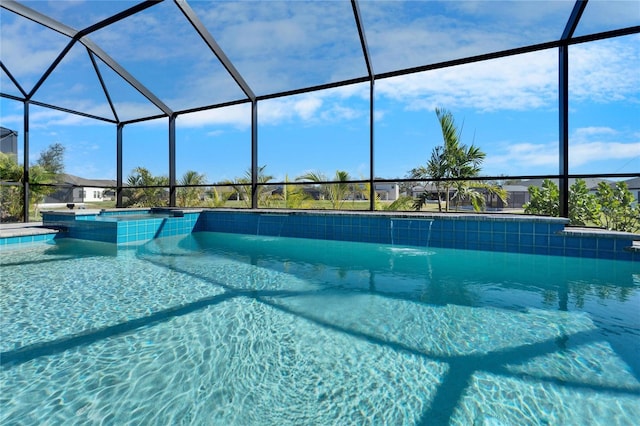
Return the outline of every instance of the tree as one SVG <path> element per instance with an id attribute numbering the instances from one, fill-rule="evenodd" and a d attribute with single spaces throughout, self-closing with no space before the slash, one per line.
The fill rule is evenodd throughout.
<path id="1" fill-rule="evenodd" d="M 205 201 L 204 205 L 207 207 L 223 207 L 227 200 L 228 195 L 224 194 L 221 195 L 214 186 L 209 192 L 210 197 Z"/>
<path id="2" fill-rule="evenodd" d="M 54 172 L 37 163 L 29 168 L 29 181 L 30 187 L 29 206 L 29 210 L 33 209 L 37 215 L 37 205 L 43 201 L 45 196 L 53 192 L 54 188 L 46 185 L 56 182 Z M 2 200 L 2 216 L 3 220 L 17 220 L 22 214 L 22 193 L 23 189 L 19 186 L 3 186 L 1 194 Z M 15 182 L 24 183 L 23 169 L 14 158 L 3 153 L 0 153 L 0 177 L 3 182 Z"/>
<path id="3" fill-rule="evenodd" d="M 405 196 L 401 196 L 390 204 L 386 205 L 382 205 L 381 210 L 390 211 L 402 211 L 409 210 L 413 205 L 414 199 L 410 196 Z M 377 206 L 375 210 L 378 210 Z"/>
<path id="4" fill-rule="evenodd" d="M 494 193 L 506 203 L 506 191 L 499 186 L 478 181 L 472 184 L 468 178 L 474 178 L 480 175 L 481 165 L 487 155 L 473 144 L 468 146 L 460 142 L 461 132 L 456 126 L 453 114 L 447 110 L 436 108 L 435 112 L 440 126 L 443 138 L 443 145 L 434 147 L 426 167 L 413 168 L 410 173 L 411 178 L 423 179 L 433 182 L 437 192 L 439 210 L 442 211 L 442 191 L 444 194 L 446 211 L 448 211 L 452 199 L 455 200 L 456 210 L 463 200 L 469 200 L 477 212 L 484 208 L 485 200 L 484 195 L 477 190 L 481 188 L 489 192 Z M 426 202 L 428 195 L 422 194 L 414 203 L 414 208 L 419 211 Z M 451 193 L 452 188 L 455 191 L 452 198 Z"/>
<path id="5" fill-rule="evenodd" d="M 353 186 L 347 182 L 351 180 L 349 173 L 341 170 L 336 170 L 332 183 L 327 176 L 319 172 L 310 172 L 296 178 L 297 181 L 305 181 L 318 183 L 320 186 L 321 192 L 331 203 L 333 209 L 340 210 L 348 196 L 353 193 Z"/>
<path id="6" fill-rule="evenodd" d="M 55 188 L 49 185 L 61 181 L 61 176 L 64 172 L 64 157 L 65 147 L 59 143 L 54 143 L 41 153 L 36 163 L 29 168 L 30 208 L 33 207 L 36 214 L 38 205 L 43 202 L 45 197 L 55 192 Z"/>
<path id="7" fill-rule="evenodd" d="M 546 178 L 543 182 L 541 187 L 531 186 L 528 187 L 528 191 L 530 195 L 530 199 L 529 203 L 525 203 L 523 207 L 526 214 L 551 216 L 555 217 L 559 216 L 559 193 L 558 186 L 552 181 Z"/>
<path id="8" fill-rule="evenodd" d="M 127 188 L 124 192 L 124 197 L 127 199 L 124 204 L 125 207 L 135 206 L 136 207 L 153 207 L 167 205 L 168 195 L 167 187 L 169 183 L 168 177 L 162 176 L 153 176 L 149 170 L 143 167 L 136 167 L 126 181 L 128 186 L 133 188 Z"/>
<path id="9" fill-rule="evenodd" d="M 179 181 L 179 184 L 186 186 L 177 189 L 176 193 L 177 203 L 178 206 L 187 207 L 191 207 L 200 205 L 204 191 L 202 187 L 198 187 L 197 185 L 203 185 L 206 181 L 206 176 L 190 169 L 189 171 L 185 172 Z"/>
<path id="10" fill-rule="evenodd" d="M 47 185 L 55 182 L 55 175 L 50 171 L 39 165 L 36 165 L 29 168 L 29 180 L 30 198 L 29 196 L 30 207 L 33 207 L 37 216 L 38 211 L 37 206 L 44 201 L 45 196 L 49 195 L 55 191 L 55 188 Z"/>
<path id="11" fill-rule="evenodd" d="M 0 181 L 5 182 L 19 182 L 22 177 L 22 167 L 17 163 L 16 159 L 12 156 L 2 152 L 0 152 Z"/>
<path id="12" fill-rule="evenodd" d="M 430 179 L 436 188 L 439 212 L 442 212 L 442 202 L 443 188 L 448 195 L 449 189 L 448 182 L 443 180 L 447 175 L 447 168 L 446 159 L 443 146 L 436 146 L 432 151 L 431 156 L 426 167 L 421 166 L 411 170 L 409 174 L 411 178 L 425 179 L 426 180 Z M 416 210 L 420 210 L 426 203 L 429 194 L 426 191 L 419 195 L 413 206 Z"/>
<path id="13" fill-rule="evenodd" d="M 65 147 L 59 143 L 54 143 L 48 147 L 45 151 L 41 152 L 36 164 L 57 178 L 60 175 L 64 173 L 64 159 Z"/>
<path id="14" fill-rule="evenodd" d="M 0 185 L 0 219 L 2 222 L 9 221 L 18 221 L 22 215 L 22 188 L 18 183 L 22 181 L 22 177 L 23 171 L 21 166 L 17 162 L 14 157 L 0 152 L 0 181 L 5 182 L 17 183 L 14 185 Z"/>
<path id="15" fill-rule="evenodd" d="M 586 183 L 583 179 L 577 179 L 574 184 L 570 186 L 568 204 L 570 206 L 569 211 L 569 217 L 571 225 L 584 226 L 590 224 L 599 223 L 599 215 L 600 207 L 594 195 L 590 193 L 589 189 L 587 188 Z"/>
<path id="16" fill-rule="evenodd" d="M 233 187 L 238 195 L 238 198 L 242 200 L 247 207 L 251 208 L 252 198 L 252 174 L 251 169 L 247 169 L 243 177 L 237 178 L 233 181 L 227 183 Z M 265 184 L 272 180 L 273 176 L 265 174 L 266 165 L 262 165 L 258 170 L 257 183 L 261 184 L 256 187 L 258 203 L 268 207 L 269 201 L 268 187 Z"/>
<path id="17" fill-rule="evenodd" d="M 617 182 L 613 188 L 605 182 L 599 182 L 595 195 L 590 193 L 584 180 L 578 178 L 575 183 L 569 187 L 569 217 L 571 225 L 583 226 L 591 224 L 618 231 L 636 232 L 640 223 L 640 207 L 634 204 L 634 198 L 624 182 Z M 559 216 L 559 191 L 557 185 L 550 180 L 545 179 L 541 188 L 529 186 L 530 202 L 524 205 L 524 213 L 552 216 Z"/>
<path id="18" fill-rule="evenodd" d="M 303 208 L 311 206 L 312 197 L 307 193 L 301 185 L 286 185 L 289 181 L 288 176 L 285 176 L 285 184 L 282 189 L 282 199 L 284 203 L 284 207 L 290 209 L 296 209 Z"/>
<path id="19" fill-rule="evenodd" d="M 605 182 L 600 182 L 597 187 L 596 198 L 600 205 L 601 218 L 600 219 L 600 225 L 608 229 L 619 231 L 633 232 L 637 231 L 640 224 L 640 205 L 634 205 L 634 199 L 633 194 L 629 191 L 625 182 L 617 182 L 613 188 Z"/>

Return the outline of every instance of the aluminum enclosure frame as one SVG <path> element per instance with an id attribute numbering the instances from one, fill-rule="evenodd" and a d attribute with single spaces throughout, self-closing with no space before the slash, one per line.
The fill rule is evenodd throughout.
<path id="1" fill-rule="evenodd" d="M 14 0 L 2 0 L 1 7 L 68 37 L 70 41 L 38 80 L 31 91 L 27 93 L 10 72 L 10 65 L 0 61 L 0 67 L 17 87 L 22 97 L 0 92 L 0 96 L 24 103 L 24 165 L 24 205 L 29 206 L 29 105 L 36 105 L 111 123 L 117 127 L 116 154 L 117 206 L 122 206 L 122 192 L 124 188 L 122 161 L 123 127 L 129 124 L 160 118 L 166 118 L 168 127 L 169 177 L 170 206 L 175 206 L 177 185 L 175 168 L 176 160 L 175 119 L 182 114 L 247 103 L 251 104 L 251 208 L 258 208 L 258 122 L 260 101 L 361 83 L 369 83 L 369 162 L 370 172 L 367 180 L 350 181 L 354 183 L 366 183 L 370 185 L 369 209 L 374 210 L 375 193 L 374 182 L 412 182 L 411 178 L 389 180 L 375 179 L 374 162 L 375 139 L 374 135 L 375 93 L 375 81 L 388 78 L 550 49 L 558 49 L 558 71 L 559 109 L 558 118 L 559 140 L 559 166 L 557 175 L 509 176 L 513 178 L 546 177 L 560 180 L 560 216 L 568 218 L 569 179 L 575 177 L 588 177 L 592 175 L 570 175 L 569 170 L 569 100 L 568 96 L 569 78 L 569 46 L 582 43 L 640 33 L 640 25 L 578 37 L 573 36 L 589 0 L 576 0 L 561 37 L 557 40 L 416 67 L 377 74 L 375 73 L 357 0 L 350 0 L 354 23 L 356 27 L 367 72 L 366 76 L 325 84 L 258 96 L 237 69 L 191 7 L 186 0 L 172 0 L 177 7 L 244 94 L 245 98 L 217 104 L 207 105 L 175 112 L 88 37 L 92 33 L 163 2 L 165 0 L 146 0 L 82 30 L 75 30 Z M 82 112 L 34 101 L 33 96 L 76 43 L 82 44 L 86 49 L 114 118 L 101 117 Z M 121 121 L 114 106 L 110 92 L 96 63 L 96 56 L 162 112 L 162 114 Z M 599 177 L 634 177 L 639 175 L 626 173 L 618 174 L 598 174 Z M 480 180 L 498 179 L 502 176 L 483 176 Z M 29 209 L 25 208 L 23 221 L 28 221 Z M 271 186 L 285 182 L 270 182 Z"/>

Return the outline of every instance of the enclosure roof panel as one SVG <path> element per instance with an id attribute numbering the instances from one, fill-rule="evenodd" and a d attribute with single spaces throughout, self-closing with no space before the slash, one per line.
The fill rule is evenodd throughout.
<path id="1" fill-rule="evenodd" d="M 246 98 L 244 94 L 182 13 L 174 3 L 165 1 L 93 33 L 90 37 L 94 42 L 174 111 L 181 110 Z"/>
<path id="2" fill-rule="evenodd" d="M 366 76 L 367 71 L 351 5 L 349 1 L 269 1 L 265 2 L 247 1 L 218 1 L 214 2 L 192 2 L 193 9 L 256 94 L 264 95 L 326 84 Z"/>
<path id="3" fill-rule="evenodd" d="M 471 62 L 481 57 L 496 57 L 517 49 L 519 53 L 572 42 L 561 38 L 578 23 L 572 37 L 622 29 L 628 34 L 640 32 L 640 1 L 592 0 L 587 2 L 562 0 L 523 1 L 462 0 L 458 1 L 345 0 L 337 1 L 254 0 L 238 1 L 161 0 L 157 1 L 18 1 L 4 0 L 0 3 L 0 23 L 2 72 L 0 93 L 6 96 L 37 100 L 64 108 L 117 121 L 138 120 L 158 115 L 168 115 L 308 91 L 445 66 L 449 64 Z M 80 73 L 90 75 L 74 78 L 62 77 Z"/>
<path id="4" fill-rule="evenodd" d="M 578 25 L 576 29 L 575 36 L 579 36 L 602 32 L 640 25 L 640 1 L 634 0 L 590 0 L 587 5 Z"/>
<path id="5" fill-rule="evenodd" d="M 72 0 L 57 0 L 53 1 L 31 0 L 22 0 L 20 3 L 49 17 L 70 27 L 80 30 L 95 24 L 129 8 L 141 2 L 133 0 L 88 0 L 84 1 Z"/>
<path id="6" fill-rule="evenodd" d="M 4 65 L 22 88 L 29 93 L 41 77 L 70 41 L 68 37 L 4 9 L 0 9 L 0 59 Z M 2 92 L 6 92 L 3 83 Z"/>
<path id="7" fill-rule="evenodd" d="M 573 8 L 573 3 L 565 1 L 410 1 L 406 2 L 364 0 L 359 2 L 375 69 L 379 73 L 411 68 L 552 41 L 559 39 Z"/>
<path id="8" fill-rule="evenodd" d="M 101 86 L 87 50 L 81 43 L 76 42 L 39 88 L 33 95 L 32 100 L 51 105 L 55 105 L 70 110 L 78 110 L 97 117 L 114 120 L 114 115 L 107 101 L 105 92 Z M 73 81 L 73 85 L 69 85 L 69 80 Z"/>

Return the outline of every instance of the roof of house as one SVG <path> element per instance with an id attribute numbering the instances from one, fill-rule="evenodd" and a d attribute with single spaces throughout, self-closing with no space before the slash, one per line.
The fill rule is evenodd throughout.
<path id="1" fill-rule="evenodd" d="M 0 138 L 3 138 L 12 135 L 17 135 L 17 131 L 0 126 Z"/>
<path id="2" fill-rule="evenodd" d="M 523 185 L 519 185 L 509 184 L 507 185 L 503 185 L 502 188 L 507 191 L 510 192 L 528 192 L 528 186 Z"/>
<path id="3" fill-rule="evenodd" d="M 541 187 L 545 179 L 526 179 L 528 180 L 515 181 L 510 184 L 515 185 L 521 185 L 527 187 L 532 186 L 536 186 Z M 604 182 L 610 184 L 613 182 L 607 179 L 597 178 L 581 178 L 585 181 L 587 188 L 592 189 L 596 189 L 600 182 Z M 569 178 L 569 185 L 573 185 L 576 181 L 576 178 Z"/>
<path id="4" fill-rule="evenodd" d="M 627 185 L 628 189 L 640 189 L 640 177 L 635 177 L 637 178 L 632 178 L 624 181 Z"/>
<path id="5" fill-rule="evenodd" d="M 87 179 L 80 177 L 68 174 L 63 174 L 61 178 L 62 183 L 82 187 L 94 187 L 101 188 L 116 187 L 117 185 L 116 180 L 98 179 Z"/>

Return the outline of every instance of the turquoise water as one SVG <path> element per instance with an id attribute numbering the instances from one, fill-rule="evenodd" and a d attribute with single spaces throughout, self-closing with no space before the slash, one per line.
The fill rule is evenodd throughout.
<path id="1" fill-rule="evenodd" d="M 629 262 L 282 238 L 201 232 L 186 236 L 156 239 L 141 246 L 122 246 L 69 239 L 0 253 L 0 303 L 0 424 L 183 424 L 262 425 L 541 424 L 635 424 L 640 415 L 640 265 Z"/>

